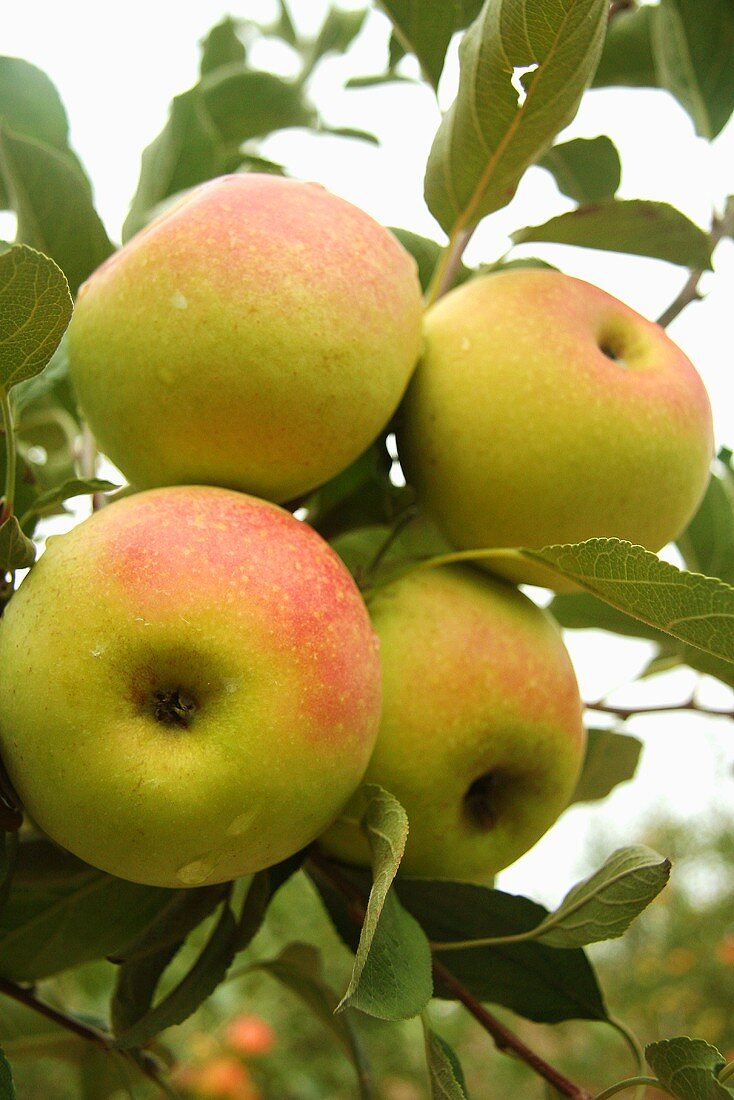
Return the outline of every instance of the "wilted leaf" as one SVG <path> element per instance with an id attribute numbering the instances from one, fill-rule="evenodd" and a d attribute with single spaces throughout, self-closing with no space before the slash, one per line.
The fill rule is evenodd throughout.
<path id="1" fill-rule="evenodd" d="M 682 571 L 641 547 L 616 539 L 600 538 L 581 543 L 522 551 L 523 556 L 552 566 L 554 570 L 616 608 L 719 659 L 734 663 L 734 588 L 716 579 Z"/>
<path id="2" fill-rule="evenodd" d="M 446 1041 L 432 1030 L 424 1015 L 423 1020 L 426 1056 L 432 1100 L 467 1100 L 466 1086 L 460 1064 L 455 1053 Z"/>
<path id="3" fill-rule="evenodd" d="M 632 779 L 635 773 L 642 748 L 642 743 L 639 739 L 607 729 L 592 729 L 587 730 L 587 747 L 583 766 L 571 803 L 596 801 L 603 799 L 617 786 Z"/>
<path id="4" fill-rule="evenodd" d="M 679 211 L 665 203 L 642 200 L 621 200 L 609 199 L 559 215 L 540 225 L 525 228 L 511 234 L 515 244 L 543 241 L 651 257 L 690 268 L 702 270 L 711 268 L 711 243 L 708 235 Z"/>
<path id="5" fill-rule="evenodd" d="M 726 1062 L 718 1050 L 702 1040 L 678 1037 L 648 1045 L 645 1049 L 645 1057 L 662 1085 L 680 1100 L 731 1100 L 732 1092 L 716 1079 Z"/>
<path id="6" fill-rule="evenodd" d="M 728 0 L 663 0 L 651 11 L 651 39 L 655 68 L 659 84 L 675 96 L 693 120 L 697 134 L 711 140 L 721 132 L 734 110 L 734 67 L 731 62 L 734 55 L 734 5 Z"/>
<path id="7" fill-rule="evenodd" d="M 448 235 L 473 227 L 481 218 L 509 202 L 525 169 L 538 159 L 554 138 L 573 118 L 584 90 L 593 75 L 602 45 L 607 11 L 606 0 L 489 0 L 467 32 L 460 47 L 461 72 L 457 98 L 440 125 L 429 157 L 425 185 L 426 200 L 433 215 Z"/>
<path id="8" fill-rule="evenodd" d="M 0 255 L 0 387 L 7 391 L 13 386 L 41 372 L 55 351 L 71 318 L 72 304 L 67 283 L 63 273 L 50 258 L 24 245 L 17 245 Z"/>
<path id="9" fill-rule="evenodd" d="M 596 203 L 613 197 L 619 185 L 621 177 L 621 165 L 618 152 L 612 140 L 603 135 L 592 139 L 579 138 L 553 146 L 538 160 L 538 165 L 552 174 L 561 192 L 580 204 Z"/>
<path id="10" fill-rule="evenodd" d="M 354 807 L 370 845 L 373 877 L 351 979 L 338 1008 L 350 1006 L 383 1019 L 404 1019 L 419 1014 L 430 998 L 432 990 L 430 948 L 418 924 L 402 907 L 391 886 L 403 854 L 408 828 L 406 813 L 396 799 L 378 786 L 370 784 L 363 787 L 359 797 L 362 807 Z"/>
<path id="11" fill-rule="evenodd" d="M 596 942 L 620 937 L 634 920 L 650 903 L 667 883 L 671 862 L 645 846 L 634 846 L 618 850 L 591 876 L 573 887 L 556 910 L 548 915 L 532 932 L 533 939 L 556 948 L 577 948 Z"/>

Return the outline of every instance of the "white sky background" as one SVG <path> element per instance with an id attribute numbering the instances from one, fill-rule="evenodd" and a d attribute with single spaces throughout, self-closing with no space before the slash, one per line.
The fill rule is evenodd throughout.
<path id="1" fill-rule="evenodd" d="M 69 115 L 72 142 L 93 180 L 98 211 L 116 241 L 137 181 L 142 150 L 163 128 L 171 98 L 196 82 L 199 56 L 197 42 L 225 15 L 271 19 L 276 7 L 268 0 L 199 0 L 194 4 L 132 0 L 122 7 L 75 0 L 27 0 L 4 18 L 0 51 L 27 59 L 46 71 L 58 88 Z M 430 88 L 398 83 L 366 90 L 343 90 L 347 77 L 383 70 L 390 24 L 382 14 L 375 12 L 345 58 L 327 59 L 311 83 L 311 94 L 329 124 L 363 128 L 379 134 L 381 146 L 291 130 L 271 137 L 261 146 L 264 154 L 284 163 L 293 176 L 317 180 L 370 213 L 379 221 L 443 239 L 421 197 L 424 166 L 440 116 Z M 500 885 L 552 901 L 561 895 L 581 868 L 586 835 L 602 836 L 608 849 L 636 838 L 635 825 L 657 807 L 692 817 L 713 806 L 727 812 L 731 802 L 734 724 L 683 714 L 640 718 L 627 726 L 647 742 L 637 778 L 602 803 L 571 810 L 535 849 L 501 876 Z M 589 93 L 564 137 L 610 134 L 620 150 L 623 168 L 620 197 L 669 201 L 703 227 L 734 187 L 734 127 L 730 124 L 713 145 L 695 137 L 690 119 L 668 94 L 653 90 L 602 90 Z M 725 241 L 716 252 L 716 275 L 705 277 L 706 301 L 691 306 L 669 329 L 697 366 L 712 396 L 718 444 L 734 445 L 734 407 L 732 403 L 732 315 L 734 296 L 734 244 Z M 687 272 L 666 263 L 551 245 L 527 245 L 516 252 L 543 256 L 567 272 L 594 282 L 653 319 L 661 313 L 684 283 Z M 546 172 L 532 168 L 509 207 L 482 223 L 466 253 L 467 262 L 491 261 L 506 251 L 508 233 L 527 224 L 536 224 L 571 207 Z M 648 644 L 586 632 L 567 635 L 585 699 L 594 699 L 628 682 L 651 654 Z M 686 698 L 697 678 L 680 671 L 615 695 L 616 702 L 655 702 Z M 251 64 L 288 76 L 296 72 L 293 56 L 285 46 L 262 43 L 250 52 Z M 295 20 L 304 33 L 315 34 L 328 6 L 324 0 L 289 0 Z M 458 73 L 455 43 L 440 88 L 443 108 L 453 99 Z M 703 685 L 702 699 L 715 705 L 730 705 L 731 693 L 711 680 Z M 0 237 L 12 232 L 8 216 L 0 215 Z"/>

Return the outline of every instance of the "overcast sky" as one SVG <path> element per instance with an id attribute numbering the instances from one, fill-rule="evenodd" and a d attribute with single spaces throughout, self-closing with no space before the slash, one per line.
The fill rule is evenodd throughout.
<path id="1" fill-rule="evenodd" d="M 70 117 L 72 141 L 94 183 L 98 208 L 112 237 L 116 240 L 136 183 L 142 149 L 163 127 L 171 97 L 189 87 L 197 77 L 198 41 L 225 14 L 271 19 L 276 6 L 268 0 L 241 0 L 230 5 L 218 0 L 200 0 L 195 4 L 132 0 L 123 6 L 76 1 L 28 0 L 4 16 L 2 52 L 30 60 L 46 71 L 57 85 Z M 298 177 L 317 180 L 386 223 L 442 238 L 422 199 L 423 167 L 441 114 L 430 89 L 409 84 L 345 91 L 346 77 L 383 69 L 389 26 L 385 16 L 375 12 L 346 57 L 326 61 L 312 83 L 311 92 L 328 123 L 366 128 L 381 137 L 380 147 L 292 130 L 274 136 L 262 148 Z M 712 805 L 727 809 L 731 802 L 734 726 L 683 715 L 638 719 L 633 729 L 647 741 L 638 778 L 600 806 L 570 811 L 535 850 L 502 876 L 501 885 L 551 899 L 563 892 L 578 868 L 584 833 L 604 830 L 610 846 L 632 839 L 626 822 L 643 818 L 654 804 L 692 815 Z M 668 94 L 651 90 L 598 90 L 587 95 L 577 117 L 564 137 L 610 134 L 621 152 L 623 169 L 620 197 L 669 201 L 705 227 L 712 211 L 734 188 L 734 128 L 731 124 L 712 146 L 696 137 L 688 117 Z M 705 302 L 692 306 L 669 330 L 699 368 L 711 395 L 719 444 L 734 444 L 731 317 L 734 286 L 734 245 L 726 241 L 716 253 L 716 272 L 704 285 L 711 290 Z M 524 248 L 610 291 L 647 316 L 658 316 L 684 283 L 686 272 L 666 263 L 555 246 L 531 246 Z M 469 262 L 492 261 L 506 250 L 508 232 L 570 208 L 547 173 L 533 168 L 509 207 L 483 223 L 466 253 Z M 584 634 L 568 637 L 585 698 L 595 698 L 627 682 L 650 655 L 647 644 Z M 635 691 L 648 701 L 684 698 L 694 679 L 690 673 L 673 673 Z M 250 55 L 253 64 L 290 76 L 295 70 L 293 56 L 285 46 L 262 44 Z M 327 6 L 322 0 L 290 0 L 294 17 L 304 33 L 315 33 Z M 452 49 L 441 86 L 441 104 L 447 107 L 457 84 L 456 48 Z M 707 700 L 727 705 L 731 695 L 718 685 L 705 687 Z M 0 237 L 10 232 L 8 216 L 0 215 Z"/>

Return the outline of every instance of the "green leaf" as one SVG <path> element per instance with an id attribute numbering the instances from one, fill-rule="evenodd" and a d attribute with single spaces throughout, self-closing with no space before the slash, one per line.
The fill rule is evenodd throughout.
<path id="1" fill-rule="evenodd" d="M 205 945 L 193 966 L 175 987 L 157 1004 L 116 1035 L 115 1046 L 121 1050 L 147 1044 L 160 1032 L 187 1019 L 214 991 L 224 978 L 237 950 L 238 938 L 238 923 L 230 907 L 229 900 L 225 900 L 219 917 Z M 147 981 L 140 975 L 141 965 L 133 963 L 135 982 L 127 980 L 125 993 L 152 993 L 162 970 L 161 965 L 166 956 L 171 957 L 174 950 L 170 948 L 148 958 L 149 965 L 154 968 Z M 129 973 L 122 967 L 123 974 Z"/>
<path id="2" fill-rule="evenodd" d="M 202 54 L 200 64 L 200 73 L 202 77 L 217 69 L 233 63 L 243 63 L 246 58 L 246 51 L 244 43 L 237 33 L 238 23 L 231 16 L 226 16 L 212 28 L 201 43 Z"/>
<path id="3" fill-rule="evenodd" d="M 734 67 L 731 62 L 734 51 L 734 7 L 730 0 L 661 0 L 651 13 L 651 35 L 653 56 L 659 84 L 675 96 L 693 120 L 697 135 L 711 140 L 721 132 L 734 110 Z"/>
<path id="4" fill-rule="evenodd" d="M 580 204 L 596 203 L 613 197 L 619 186 L 621 177 L 621 165 L 618 152 L 610 138 L 603 135 L 592 139 L 575 139 L 554 146 L 538 161 L 538 165 L 552 174 L 561 192 Z"/>
<path id="5" fill-rule="evenodd" d="M 34 502 L 32 507 L 24 518 L 24 523 L 30 513 L 36 516 L 51 514 L 57 511 L 60 505 L 76 496 L 111 492 L 121 487 L 105 479 L 95 478 L 82 479 L 78 478 L 66 479 L 62 484 L 39 495 Z"/>
<path id="6" fill-rule="evenodd" d="M 581 773 L 570 803 L 598 801 L 605 798 L 617 786 L 632 779 L 635 773 L 642 748 L 642 742 L 637 738 L 607 729 L 592 728 L 587 731 L 587 748 Z"/>
<path id="7" fill-rule="evenodd" d="M 668 882 L 671 862 L 645 846 L 632 846 L 618 850 L 610 856 L 599 870 L 572 888 L 558 908 L 547 916 L 533 932 L 533 939 L 555 948 L 575 948 L 601 941 L 620 937 L 634 920 L 651 902 Z"/>
<path id="8" fill-rule="evenodd" d="M 443 250 L 439 243 L 408 230 L 392 227 L 391 232 L 395 235 L 403 246 L 414 258 L 418 266 L 419 279 L 423 290 L 427 289 L 439 258 Z M 452 285 L 459 285 L 472 276 L 474 272 L 461 262 Z"/>
<path id="9" fill-rule="evenodd" d="M 12 515 L 0 525 L 0 577 L 20 569 L 29 568 L 35 563 L 36 549 L 33 543 L 23 532 L 16 516 Z"/>
<path id="10" fill-rule="evenodd" d="M 461 950 L 439 950 L 438 959 L 479 1000 L 501 1005 L 528 1019 L 538 1022 L 553 1023 L 569 1019 L 606 1020 L 607 1012 L 595 975 L 583 951 L 579 949 L 559 951 L 542 943 L 529 941 Z M 395 886 L 405 908 L 419 921 L 430 941 L 434 943 L 478 940 L 526 932 L 541 924 L 548 910 L 529 899 L 474 884 L 401 878 Z M 451 999 L 455 996 L 436 978 L 436 996 Z"/>
<path id="11" fill-rule="evenodd" d="M 702 501 L 689 525 L 676 542 L 689 569 L 710 576 L 715 576 L 729 584 L 734 584 L 734 470 L 731 466 L 731 453 L 722 451 L 719 456 L 718 469 L 713 473 Z"/>
<path id="12" fill-rule="evenodd" d="M 642 200 L 620 200 L 610 199 L 559 215 L 540 225 L 524 228 L 512 234 L 514 244 L 542 241 L 652 257 L 697 270 L 706 270 L 711 268 L 711 243 L 708 235 L 679 211 L 665 203 Z"/>
<path id="13" fill-rule="evenodd" d="M 0 974 L 12 980 L 33 981 L 105 956 L 124 957 L 129 944 L 134 944 L 175 895 L 184 892 L 130 883 L 93 869 L 45 840 L 23 842 L 19 848 L 11 895 L 0 917 Z"/>
<path id="14" fill-rule="evenodd" d="M 460 48 L 461 69 L 458 96 L 441 123 L 429 157 L 425 183 L 425 197 L 430 210 L 447 235 L 471 229 L 486 215 L 509 203 L 526 168 L 536 161 L 558 133 L 573 119 L 583 93 L 594 72 L 602 46 L 607 10 L 606 0 L 489 0 L 465 35 Z M 529 69 L 522 78 L 521 91 L 513 80 Z"/>
<path id="15" fill-rule="evenodd" d="M 393 528 L 386 525 L 378 525 L 350 530 L 339 536 L 333 543 L 334 548 L 345 563 L 360 587 L 365 591 L 384 584 L 411 565 L 446 551 L 447 547 L 443 537 L 428 517 L 418 514 L 402 527 L 399 519 Z"/>
<path id="16" fill-rule="evenodd" d="M 592 87 L 614 86 L 649 87 L 658 86 L 652 51 L 651 34 L 652 10 L 648 5 L 636 9 L 619 12 L 614 18 L 608 30 L 600 62 L 593 81 Z"/>
<path id="17" fill-rule="evenodd" d="M 522 555 L 549 565 L 560 574 L 616 608 L 716 658 L 734 663 L 734 588 L 716 579 L 682 571 L 641 547 L 617 539 L 599 538 L 576 544 L 521 551 Z"/>
<path id="18" fill-rule="evenodd" d="M 726 1061 L 718 1050 L 702 1040 L 685 1037 L 677 1037 L 648 1045 L 645 1049 L 646 1060 L 662 1085 L 680 1100 L 731 1100 L 732 1092 L 716 1080 Z"/>
<path id="19" fill-rule="evenodd" d="M 16 1094 L 14 1089 L 11 1068 L 3 1051 L 0 1049 L 0 1100 L 15 1100 Z"/>
<path id="20" fill-rule="evenodd" d="M 467 1100 L 466 1086 L 457 1056 L 448 1043 L 431 1029 L 424 1013 L 423 1022 L 426 1056 L 432 1100 Z"/>
<path id="21" fill-rule="evenodd" d="M 370 784 L 362 787 L 356 800 L 351 804 L 369 841 L 372 860 L 373 880 L 350 982 L 338 1009 L 352 1007 L 383 1019 L 404 1019 L 420 1014 L 430 998 L 432 991 L 430 948 L 420 926 L 402 907 L 391 886 L 403 855 L 408 829 L 407 815 L 395 798 L 378 786 Z"/>
<path id="22" fill-rule="evenodd" d="M 17 384 L 40 373 L 53 355 L 71 318 L 72 304 L 66 279 L 52 259 L 24 245 L 16 245 L 0 255 L 0 386 L 6 391 Z"/>
<path id="23" fill-rule="evenodd" d="M 332 7 L 327 14 L 317 36 L 308 52 L 306 72 L 312 71 L 319 61 L 330 54 L 335 53 L 344 54 L 362 29 L 366 15 L 366 9 L 354 10 L 348 10 Z"/>
<path id="24" fill-rule="evenodd" d="M 417 57 L 426 80 L 436 89 L 441 75 L 448 46 L 454 32 L 461 24 L 459 6 L 452 0 L 381 0 L 380 5 L 390 19 L 395 29 L 394 34 L 404 49 L 410 51 Z"/>
<path id="25" fill-rule="evenodd" d="M 323 976 L 320 951 L 311 944 L 295 942 L 285 947 L 275 959 L 257 961 L 245 971 L 262 971 L 270 975 L 301 999 L 313 1013 L 334 1035 L 342 1045 L 357 1073 L 361 1100 L 368 1100 L 373 1095 L 370 1080 L 369 1068 L 353 1020 L 353 1015 L 349 1010 L 337 1013 L 338 998 Z"/>
<path id="26" fill-rule="evenodd" d="M 300 86 L 268 73 L 250 70 L 244 64 L 235 63 L 212 71 L 193 88 L 174 98 L 166 126 L 143 153 L 140 181 L 123 230 L 123 240 L 127 239 L 145 225 L 152 211 L 170 196 L 238 167 L 248 157 L 239 150 L 244 142 L 284 128 L 309 125 L 315 121 L 315 111 L 305 100 Z"/>

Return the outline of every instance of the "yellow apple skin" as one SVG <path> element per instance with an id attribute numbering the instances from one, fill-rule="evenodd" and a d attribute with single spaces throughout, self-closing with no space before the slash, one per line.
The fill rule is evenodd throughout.
<path id="1" fill-rule="evenodd" d="M 317 185 L 260 174 L 226 176 L 200 186 L 129 241 L 91 276 L 81 289 L 69 333 L 70 368 L 80 405 L 100 446 L 137 488 L 176 484 L 216 484 L 277 501 L 289 500 L 336 475 L 367 447 L 388 421 L 403 395 L 422 344 L 422 301 L 415 262 L 392 234 L 359 209 Z"/>
<path id="2" fill-rule="evenodd" d="M 679 535 L 694 513 L 707 484 L 713 449 L 711 408 L 703 383 L 689 360 L 660 328 L 595 286 L 549 270 L 519 269 L 477 278 L 450 292 L 427 312 L 425 352 L 406 396 L 397 445 L 407 476 L 451 543 L 461 549 L 528 547 L 576 542 L 595 537 L 618 537 L 656 551 Z M 513 563 L 509 554 L 503 567 L 496 561 L 489 566 L 517 580 L 537 580 L 533 566 Z"/>
<path id="3" fill-rule="evenodd" d="M 32 819 L 55 841 L 89 863 L 124 879 L 166 887 L 197 886 L 247 874 L 286 858 L 322 832 L 355 790 L 367 765 L 380 719 L 380 673 L 377 643 L 362 597 L 341 562 L 320 536 L 275 505 L 214 487 L 178 487 L 148 491 L 110 505 L 68 533 L 49 540 L 48 549 L 15 594 L 0 623 L 0 748 L 7 770 Z"/>
<path id="4" fill-rule="evenodd" d="M 559 630 L 548 615 L 512 586 L 462 565 L 417 570 L 378 590 L 370 601 L 370 613 L 380 640 L 383 681 L 383 711 L 377 743 L 365 777 L 396 795 L 408 814 L 409 833 L 401 870 L 405 875 L 485 882 L 529 849 L 552 824 L 571 799 L 583 758 L 585 741 L 580 698 L 573 669 Z M 347 820 L 339 819 L 319 842 L 328 853 L 348 862 L 367 865 L 370 854 L 361 832 Z"/>

